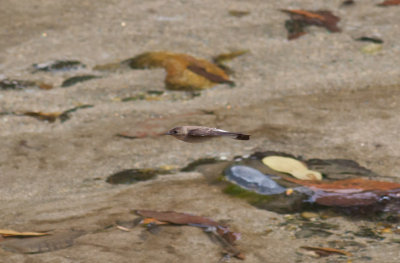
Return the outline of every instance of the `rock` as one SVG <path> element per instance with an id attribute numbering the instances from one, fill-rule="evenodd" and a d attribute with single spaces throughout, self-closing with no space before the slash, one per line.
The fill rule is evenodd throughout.
<path id="1" fill-rule="evenodd" d="M 239 165 L 234 165 L 225 170 L 225 174 L 227 179 L 231 182 L 236 184 L 247 190 L 253 191 L 257 193 L 265 195 L 280 194 L 286 191 L 286 188 L 279 185 L 271 179 L 266 175 L 255 169 L 250 167 Z"/>

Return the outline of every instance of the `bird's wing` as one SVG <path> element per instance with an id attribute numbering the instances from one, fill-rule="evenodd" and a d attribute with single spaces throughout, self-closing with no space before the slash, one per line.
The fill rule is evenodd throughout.
<path id="1" fill-rule="evenodd" d="M 188 131 L 188 136 L 199 136 L 203 137 L 208 136 L 215 136 L 228 135 L 229 133 L 229 132 L 222 130 L 211 128 L 201 127 L 203 128 L 198 128 L 192 129 Z"/>

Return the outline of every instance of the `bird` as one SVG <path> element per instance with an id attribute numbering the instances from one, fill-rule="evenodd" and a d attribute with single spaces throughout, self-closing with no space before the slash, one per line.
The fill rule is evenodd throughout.
<path id="1" fill-rule="evenodd" d="M 250 135 L 222 130 L 220 129 L 201 126 L 180 126 L 172 129 L 168 131 L 165 135 L 170 135 L 178 139 L 186 142 L 193 143 L 203 142 L 212 138 L 221 137 L 229 137 L 238 140 L 250 140 Z"/>

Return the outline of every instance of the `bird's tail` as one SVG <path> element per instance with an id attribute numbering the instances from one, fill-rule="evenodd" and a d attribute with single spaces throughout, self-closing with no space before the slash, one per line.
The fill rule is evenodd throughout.
<path id="1" fill-rule="evenodd" d="M 250 139 L 250 135 L 246 135 L 246 134 L 230 132 L 223 131 L 218 134 L 224 136 L 228 136 L 230 137 L 237 140 L 248 140 Z"/>
<path id="2" fill-rule="evenodd" d="M 241 140 L 248 140 L 250 139 L 250 135 L 249 135 L 238 133 L 234 138 L 234 139 Z"/>

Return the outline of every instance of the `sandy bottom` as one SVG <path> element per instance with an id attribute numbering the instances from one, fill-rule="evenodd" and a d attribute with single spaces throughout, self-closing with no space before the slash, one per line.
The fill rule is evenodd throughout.
<path id="1" fill-rule="evenodd" d="M 136 219 L 131 211 L 135 209 L 170 210 L 193 213 L 224 221 L 243 236 L 238 245 L 246 256 L 246 262 L 348 262 L 344 255 L 318 259 L 298 251 L 300 246 L 329 246 L 336 241 L 355 241 L 359 246 L 345 245 L 341 248 L 353 252 L 352 262 L 395 262 L 399 261 L 399 235 L 387 233 L 382 240 L 353 236 L 352 232 L 364 226 L 374 228 L 379 223 L 341 216 L 329 218 L 323 221 L 340 226 L 328 237 L 315 236 L 296 238 L 297 225 L 287 223 L 287 216 L 255 208 L 245 202 L 226 195 L 199 172 L 160 175 L 156 179 L 131 185 L 111 185 L 105 182 L 108 176 L 121 170 L 133 168 L 182 167 L 194 160 L 207 157 L 231 158 L 265 150 L 281 151 L 310 158 L 345 158 L 354 160 L 381 175 L 383 180 L 400 181 L 400 142 L 397 135 L 400 130 L 400 45 L 398 41 L 400 18 L 397 7 L 382 8 L 375 6 L 377 1 L 359 1 L 352 7 L 340 7 L 341 1 L 188 1 L 96 1 L 95 5 L 90 1 L 22 1 L 2 0 L 1 7 L 5 12 L 0 18 L 0 74 L 7 78 L 46 82 L 55 86 L 50 90 L 29 89 L 0 91 L 0 112 L 17 112 L 32 111 L 53 112 L 62 111 L 80 104 L 91 104 L 95 107 L 76 111 L 67 122 L 46 123 L 27 116 L 0 115 L 0 228 L 24 231 L 51 231 L 61 233 L 73 230 L 85 232 L 68 248 L 40 254 L 23 254 L 0 248 L 0 262 L 217 262 L 221 257 L 222 248 L 199 229 L 191 227 L 165 227 L 155 236 L 139 226 L 126 233 L 115 227 L 115 221 Z M 235 72 L 232 78 L 237 84 L 235 88 L 219 85 L 192 99 L 180 99 L 182 93 L 169 91 L 160 100 L 120 102 L 120 98 L 151 90 L 164 90 L 162 70 L 131 71 L 112 73 L 98 73 L 103 76 L 68 88 L 60 88 L 61 81 L 77 72 L 51 73 L 32 73 L 31 64 L 58 59 L 77 59 L 88 66 L 79 73 L 91 73 L 94 66 L 126 59 L 144 51 L 164 50 L 185 53 L 204 58 L 237 49 L 249 49 L 249 53 L 228 63 Z M 342 33 L 329 33 L 320 28 L 310 28 L 310 33 L 297 40 L 287 41 L 284 25 L 287 15 L 278 11 L 282 8 L 328 9 L 341 18 Z M 200 144 L 188 144 L 166 136 L 152 136 L 131 140 L 114 135 L 122 132 L 132 134 L 156 134 L 184 124 L 209 126 L 252 134 L 251 141 L 216 140 Z M 380 37 L 385 41 L 380 52 L 366 55 L 360 50 L 369 43 L 353 41 L 363 35 Z M 250 11 L 249 15 L 239 18 L 229 15 L 228 10 Z"/>

